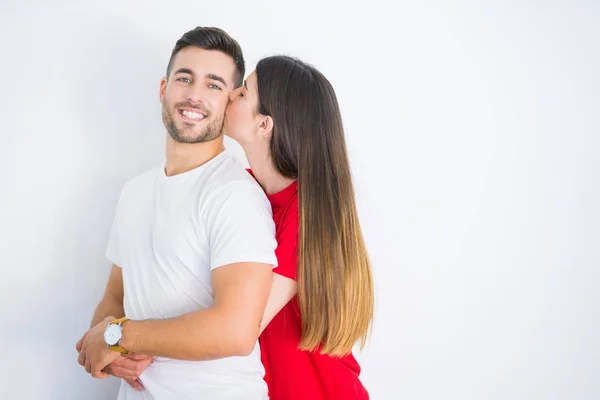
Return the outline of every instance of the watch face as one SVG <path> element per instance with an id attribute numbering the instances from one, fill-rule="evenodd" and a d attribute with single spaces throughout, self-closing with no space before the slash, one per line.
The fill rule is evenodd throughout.
<path id="1" fill-rule="evenodd" d="M 109 346 L 113 346 L 117 344 L 121 338 L 121 327 L 117 325 L 109 325 L 106 329 L 104 333 L 104 337 L 105 341 Z"/>

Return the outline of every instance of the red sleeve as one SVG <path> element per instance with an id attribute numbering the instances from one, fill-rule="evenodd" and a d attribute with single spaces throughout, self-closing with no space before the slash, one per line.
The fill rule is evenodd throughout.
<path id="1" fill-rule="evenodd" d="M 277 239 L 278 245 L 275 251 L 278 263 L 278 266 L 273 271 L 278 274 L 288 278 L 296 280 L 298 265 L 298 242 L 299 226 L 298 205 L 297 200 L 291 202 L 280 222 L 281 226 L 277 231 Z"/>

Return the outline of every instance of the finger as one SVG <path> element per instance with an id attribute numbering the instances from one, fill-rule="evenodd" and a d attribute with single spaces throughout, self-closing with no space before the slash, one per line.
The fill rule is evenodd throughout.
<path id="1" fill-rule="evenodd" d="M 85 353 L 84 351 L 80 351 L 78 355 L 78 361 L 79 365 L 84 366 L 85 364 Z"/>
<path id="2" fill-rule="evenodd" d="M 85 360 L 85 369 L 87 373 L 91 373 L 91 371 L 92 369 L 90 360 L 87 357 Z"/>
<path id="3" fill-rule="evenodd" d="M 139 378 L 143 371 L 147 368 L 150 363 L 149 361 L 141 361 L 137 363 L 133 369 L 125 368 L 123 370 L 123 374 L 127 374 L 127 377 L 135 378 Z"/>
<path id="4" fill-rule="evenodd" d="M 107 348 L 103 348 L 99 353 L 94 354 L 91 358 L 92 372 L 92 376 L 99 378 L 105 378 L 111 375 L 103 371 L 104 368 L 112 364 L 112 362 L 120 356 L 119 353 L 112 351 Z"/>
<path id="5" fill-rule="evenodd" d="M 141 373 L 145 370 L 152 361 L 152 358 L 148 358 L 141 360 L 131 360 L 126 357 L 120 356 L 114 360 L 109 364 L 111 368 L 110 373 L 115 376 L 123 378 L 135 379 L 139 377 Z"/>
<path id="6" fill-rule="evenodd" d="M 118 358 L 114 360 L 111 364 L 112 366 L 116 366 L 127 369 L 132 370 L 137 370 L 138 366 L 138 364 L 142 361 L 131 360 L 125 357 L 118 357 Z"/>
<path id="7" fill-rule="evenodd" d="M 126 379 L 134 380 L 138 378 L 139 374 L 135 371 L 114 366 L 110 368 L 110 374 L 116 377 Z"/>
<path id="8" fill-rule="evenodd" d="M 89 331 L 88 329 L 79 340 L 76 345 L 76 349 L 78 352 L 82 350 L 81 349 L 83 345 L 83 343 Z"/>
<path id="9" fill-rule="evenodd" d="M 97 369 L 93 369 L 91 375 L 93 376 L 91 377 L 102 379 L 106 378 L 110 376 L 109 374 L 101 370 Z"/>
<path id="10" fill-rule="evenodd" d="M 147 359 L 149 360 L 143 360 L 138 363 L 137 368 L 140 374 L 152 363 L 152 359 Z"/>
<path id="11" fill-rule="evenodd" d="M 152 359 L 144 359 L 146 360 L 135 361 L 133 366 L 133 370 L 136 378 L 140 376 L 143 371 L 152 363 Z"/>
<path id="12" fill-rule="evenodd" d="M 90 362 L 91 366 L 91 373 L 92 377 L 101 379 L 110 376 L 107 372 L 102 371 L 102 369 L 107 365 L 102 365 L 101 363 L 95 362 Z"/>
<path id="13" fill-rule="evenodd" d="M 113 361 L 112 365 L 121 367 L 132 370 L 138 372 L 138 374 L 142 372 L 148 365 L 152 363 L 152 358 L 147 358 L 139 360 L 132 360 L 125 357 L 119 357 L 117 360 Z"/>
<path id="14" fill-rule="evenodd" d="M 133 388 L 137 391 L 143 391 L 144 389 L 143 385 L 141 383 L 138 379 L 125 379 L 126 382 Z"/>
<path id="15" fill-rule="evenodd" d="M 141 382 L 139 379 L 139 378 L 134 381 L 133 382 L 138 391 L 140 391 L 140 392 L 145 390 L 145 388 L 142 382 Z"/>

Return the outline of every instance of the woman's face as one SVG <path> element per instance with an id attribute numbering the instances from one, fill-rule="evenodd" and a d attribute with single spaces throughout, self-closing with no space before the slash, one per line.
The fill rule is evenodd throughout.
<path id="1" fill-rule="evenodd" d="M 259 102 L 257 86 L 256 70 L 248 76 L 243 85 L 230 93 L 230 102 L 225 112 L 224 133 L 235 140 L 242 145 L 250 143 L 257 139 L 258 133 L 262 118 L 258 112 L 258 106 Z"/>

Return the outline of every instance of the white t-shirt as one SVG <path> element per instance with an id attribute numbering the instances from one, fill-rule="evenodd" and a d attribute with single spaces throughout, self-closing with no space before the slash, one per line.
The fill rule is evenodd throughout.
<path id="1" fill-rule="evenodd" d="M 164 173 L 164 163 L 128 182 L 121 194 L 106 254 L 109 260 L 122 268 L 124 291 L 124 309 L 127 317 L 135 320 L 172 318 L 213 306 L 214 300 L 210 271 L 221 266 L 239 262 L 256 262 L 277 265 L 274 251 L 276 247 L 275 230 L 270 205 L 263 191 L 250 174 L 225 151 L 200 167 L 181 174 L 169 177 Z M 118 400 L 146 399 L 163 400 L 187 399 L 233 400 L 268 399 L 258 342 L 252 353 L 245 357 L 233 357 L 208 361 L 185 361 L 159 357 L 139 376 L 147 391 L 139 393 L 122 381 Z"/>

